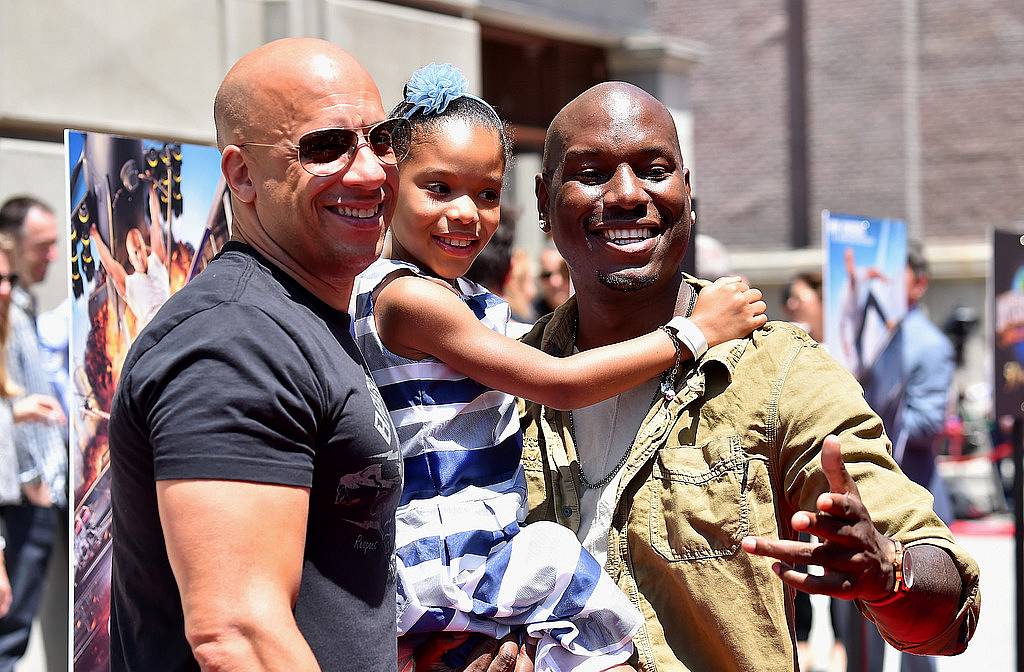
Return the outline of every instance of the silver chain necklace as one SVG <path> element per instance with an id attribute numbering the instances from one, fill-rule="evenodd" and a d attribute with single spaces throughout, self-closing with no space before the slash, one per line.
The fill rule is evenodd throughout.
<path id="1" fill-rule="evenodd" d="M 591 482 L 584 472 L 577 447 L 577 461 L 580 484 L 587 490 L 600 488 L 610 483 L 623 467 L 627 461 L 631 451 L 627 447 L 618 463 L 603 478 L 596 482 Z M 573 412 L 570 408 L 568 412 L 568 425 L 570 436 L 576 448 L 577 442 L 573 418 Z M 688 305 L 685 314 L 686 318 L 691 315 L 695 305 L 697 292 L 691 289 Z M 576 341 L 578 330 L 578 311 L 573 320 L 573 350 L 575 350 Z M 663 375 L 662 385 L 656 387 L 651 403 L 652 406 L 662 392 L 661 388 L 667 383 Z"/>
<path id="2" fill-rule="evenodd" d="M 601 480 L 592 483 L 587 477 L 579 460 L 579 452 L 577 449 L 577 461 L 580 484 L 587 490 L 599 488 L 603 487 L 612 481 L 615 476 L 624 466 L 630 454 L 628 447 L 624 452 L 618 463 Z M 576 447 L 577 442 L 574 425 L 572 410 L 568 410 L 568 418 L 569 432 L 573 442 Z M 652 406 L 656 400 L 661 396 L 660 389 L 656 388 L 651 401 Z"/>

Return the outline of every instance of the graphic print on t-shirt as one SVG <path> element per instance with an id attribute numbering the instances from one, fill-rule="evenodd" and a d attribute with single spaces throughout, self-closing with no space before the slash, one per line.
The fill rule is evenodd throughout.
<path id="1" fill-rule="evenodd" d="M 393 425 L 386 407 L 381 395 L 373 379 L 367 374 L 365 378 L 366 387 L 370 394 L 375 408 L 374 426 L 387 443 L 391 443 L 393 429 Z"/>
<path id="2" fill-rule="evenodd" d="M 372 517 L 360 520 L 348 519 L 351 523 L 365 529 L 381 530 L 380 508 L 386 504 L 393 489 L 400 489 L 402 479 L 400 454 L 395 450 L 366 458 L 375 462 L 357 472 L 344 475 L 339 480 L 334 504 L 347 507 L 358 507 L 369 506 Z"/>

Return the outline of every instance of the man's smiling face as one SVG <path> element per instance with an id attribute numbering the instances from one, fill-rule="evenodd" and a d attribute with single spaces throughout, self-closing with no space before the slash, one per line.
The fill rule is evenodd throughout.
<path id="1" fill-rule="evenodd" d="M 554 241 L 572 271 L 573 281 L 578 290 L 595 283 L 617 291 L 634 291 L 649 287 L 676 274 L 690 237 L 690 193 L 688 171 L 683 166 L 674 123 L 668 110 L 652 96 L 628 84 L 612 83 L 593 88 L 568 105 L 554 120 L 545 154 L 545 174 L 538 181 L 538 199 L 542 216 L 551 224 Z"/>

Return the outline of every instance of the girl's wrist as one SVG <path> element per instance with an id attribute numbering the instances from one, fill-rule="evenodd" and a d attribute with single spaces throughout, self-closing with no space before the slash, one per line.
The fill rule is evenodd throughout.
<path id="1" fill-rule="evenodd" d="M 673 318 L 666 324 L 664 328 L 671 331 L 678 339 L 691 353 L 695 362 L 704 355 L 708 349 L 709 345 L 704 333 L 694 320 L 684 317 L 678 316 Z"/>

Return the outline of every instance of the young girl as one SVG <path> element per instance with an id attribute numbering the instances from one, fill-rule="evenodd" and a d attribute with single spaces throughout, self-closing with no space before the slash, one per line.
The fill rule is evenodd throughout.
<path id="1" fill-rule="evenodd" d="M 658 331 L 621 344 L 589 350 L 562 360 L 505 337 L 509 306 L 482 287 L 461 277 L 497 228 L 503 177 L 511 152 L 505 126 L 487 102 L 466 93 L 466 82 L 456 68 L 432 64 L 415 72 L 392 116 L 404 116 L 411 124 L 410 153 L 400 163 L 399 199 L 383 257 L 357 279 L 353 310 L 355 336 L 398 432 L 405 468 L 403 499 L 397 514 L 398 634 L 403 635 L 444 630 L 477 632 L 500 638 L 517 628 L 538 639 L 536 670 L 609 670 L 627 661 L 641 616 L 570 530 L 552 522 L 523 526 L 526 488 L 520 461 L 522 441 L 514 395 L 562 409 L 586 406 L 637 386 L 667 371 L 664 390 L 670 395 L 680 358 L 693 356 L 670 331 Z M 692 319 L 712 344 L 747 334 L 765 322 L 759 292 L 720 282 L 702 291 Z"/>

